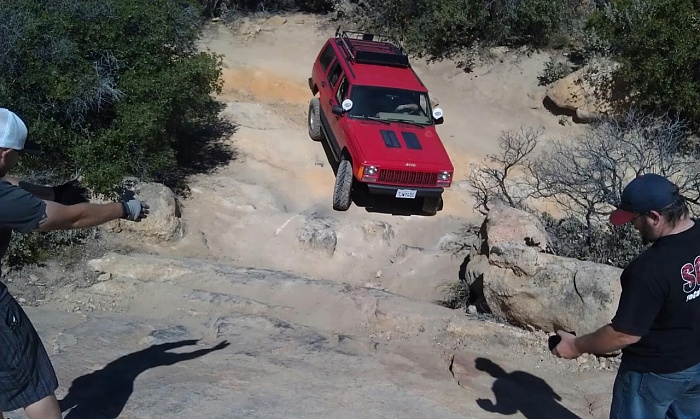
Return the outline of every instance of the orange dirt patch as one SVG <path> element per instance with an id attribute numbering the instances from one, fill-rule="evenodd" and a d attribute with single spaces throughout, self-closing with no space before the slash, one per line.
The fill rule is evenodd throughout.
<path id="1" fill-rule="evenodd" d="M 305 183 L 306 189 L 305 193 L 312 195 L 313 197 L 322 199 L 326 198 L 327 202 L 331 202 L 335 179 L 332 172 L 330 169 L 324 168 L 314 168 L 303 171 L 301 176 Z"/>
<path id="2" fill-rule="evenodd" d="M 301 82 L 285 78 L 284 76 L 265 70 L 257 68 L 225 68 L 222 73 L 223 85 L 223 94 L 228 95 L 235 95 L 240 94 L 247 95 L 251 95 L 262 101 L 269 102 L 277 102 L 282 101 L 292 103 L 307 103 L 311 97 L 311 93 L 307 85 Z"/>

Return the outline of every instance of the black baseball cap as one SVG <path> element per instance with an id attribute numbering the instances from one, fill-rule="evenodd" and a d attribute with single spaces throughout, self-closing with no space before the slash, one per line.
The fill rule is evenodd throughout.
<path id="1" fill-rule="evenodd" d="M 669 206 L 679 197 L 679 189 L 676 185 L 666 178 L 658 174 L 648 173 L 639 176 L 633 180 L 624 188 L 619 207 L 609 215 L 609 220 L 614 225 L 621 225 L 630 221 L 638 215 L 660 210 Z"/>

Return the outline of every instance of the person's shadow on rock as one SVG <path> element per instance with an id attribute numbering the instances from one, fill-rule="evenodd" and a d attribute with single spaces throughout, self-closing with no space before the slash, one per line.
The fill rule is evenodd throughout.
<path id="1" fill-rule="evenodd" d="M 64 419 L 114 419 L 118 417 L 126 404 L 133 391 L 135 380 L 139 374 L 149 369 L 161 366 L 168 366 L 180 362 L 194 359 L 229 346 L 228 342 L 224 341 L 211 348 L 202 349 L 187 353 L 169 353 L 165 351 L 185 346 L 195 345 L 199 340 L 183 340 L 183 341 L 153 345 L 143 350 L 126 355 L 110 363 L 100 370 L 82 376 L 75 379 L 70 386 L 68 394 L 59 402 L 62 412 L 72 409 Z"/>
<path id="2" fill-rule="evenodd" d="M 476 399 L 477 404 L 486 411 L 506 415 L 511 415 L 519 412 L 528 419 L 543 419 L 547 418 L 560 419 L 578 419 L 579 417 L 560 404 L 561 398 L 543 379 L 523 371 L 514 371 L 510 373 L 505 372 L 499 365 L 486 358 L 476 358 L 475 363 L 476 369 L 487 373 L 496 379 L 492 387 L 496 399 L 495 403 L 488 399 Z"/>

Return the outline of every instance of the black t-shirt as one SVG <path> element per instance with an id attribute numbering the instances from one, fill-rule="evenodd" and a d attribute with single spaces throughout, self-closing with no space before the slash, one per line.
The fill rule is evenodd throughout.
<path id="1" fill-rule="evenodd" d="M 621 276 L 622 291 L 617 311 L 612 321 L 612 326 L 616 331 L 641 337 L 640 341 L 623 349 L 622 358 L 629 370 L 640 372 L 668 373 L 680 371 L 700 363 L 700 224 L 697 220 L 694 226 L 684 232 L 662 237 L 626 267 Z"/>
<path id="2" fill-rule="evenodd" d="M 42 200 L 21 188 L 13 185 L 5 180 L 0 179 L 0 261 L 4 256 L 11 239 L 12 230 L 26 234 L 38 227 L 40 221 L 46 217 L 46 203 Z M 0 281 L 0 304 L 6 299 L 8 294 L 6 286 Z"/>

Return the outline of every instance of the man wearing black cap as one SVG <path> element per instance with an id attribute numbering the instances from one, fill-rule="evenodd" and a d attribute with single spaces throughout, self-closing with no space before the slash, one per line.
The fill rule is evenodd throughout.
<path id="1" fill-rule="evenodd" d="M 46 231 L 94 227 L 109 221 L 121 218 L 138 221 L 147 216 L 149 206 L 138 200 L 104 204 L 79 203 L 69 206 L 53 201 L 58 200 L 65 202 L 75 199 L 80 192 L 79 188 L 69 185 L 57 189 L 8 180 L 5 175 L 16 166 L 19 160 L 19 152 L 26 150 L 27 127 L 15 113 L 0 107 L 0 259 L 4 255 L 9 245 L 13 230 L 24 234 L 34 231 Z M 4 284 L 0 281 L 0 419 L 3 417 L 1 412 L 24 408 L 30 419 L 61 419 L 62 415 L 54 393 L 58 385 L 53 367 L 42 343 L 31 322 L 17 302 L 10 294 Z"/>
<path id="2" fill-rule="evenodd" d="M 590 334 L 578 337 L 563 331 L 557 331 L 562 340 L 553 350 L 554 355 L 572 360 L 585 353 L 609 353 L 622 349 L 622 361 L 614 384 L 610 418 L 696 418 L 700 418 L 700 227 L 690 218 L 687 205 L 677 186 L 664 177 L 654 174 L 645 174 L 631 181 L 623 191 L 620 207 L 610 215 L 610 222 L 616 226 L 631 222 L 645 243 L 653 244 L 625 268 L 621 276 L 622 291 L 617 311 L 611 323 Z"/>

